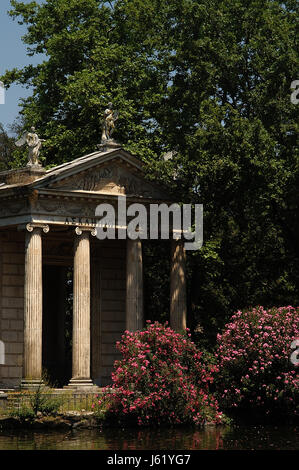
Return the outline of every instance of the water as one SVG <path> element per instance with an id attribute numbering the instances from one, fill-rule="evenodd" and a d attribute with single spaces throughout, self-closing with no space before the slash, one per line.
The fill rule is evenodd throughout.
<path id="1" fill-rule="evenodd" d="M 298 433 L 298 427 L 294 426 L 232 426 L 228 427 L 207 428 L 203 430 L 197 430 L 193 428 L 135 429 L 78 430 L 66 431 L 0 431 L 0 450 L 175 450 L 215 450 L 219 449 L 230 450 L 298 450 L 299 446 Z"/>

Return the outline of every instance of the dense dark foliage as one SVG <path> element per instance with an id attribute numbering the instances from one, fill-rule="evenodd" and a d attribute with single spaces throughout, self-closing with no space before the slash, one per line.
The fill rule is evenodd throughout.
<path id="1" fill-rule="evenodd" d="M 14 147 L 14 143 L 13 139 L 9 136 L 1 123 L 0 124 L 0 171 L 4 171 L 9 169 L 13 156 L 12 158 Z"/>

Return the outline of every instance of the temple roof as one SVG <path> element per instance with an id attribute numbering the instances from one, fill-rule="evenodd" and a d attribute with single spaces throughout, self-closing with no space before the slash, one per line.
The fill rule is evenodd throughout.
<path id="1" fill-rule="evenodd" d="M 144 170 L 144 163 L 135 156 L 121 148 L 114 147 L 91 153 L 47 170 L 39 166 L 32 166 L 0 173 L 0 226 L 15 224 L 31 221 L 40 221 L 44 220 L 48 223 L 63 223 L 68 217 L 82 214 L 91 218 L 95 213 L 96 205 L 105 201 L 117 201 L 118 196 L 126 196 L 132 202 L 152 203 L 173 202 L 172 198 L 163 187 L 147 179 Z"/>
<path id="2" fill-rule="evenodd" d="M 86 192 L 126 194 L 133 194 L 137 195 L 158 198 L 158 191 L 162 199 L 168 197 L 164 190 L 153 183 L 146 180 L 143 167 L 144 163 L 135 156 L 119 147 L 110 149 L 103 151 L 98 151 L 85 155 L 74 160 L 51 168 L 47 170 L 40 167 L 28 167 L 20 169 L 12 170 L 0 173 L 0 196 L 9 190 L 20 189 L 20 187 L 35 189 L 49 189 Z"/>

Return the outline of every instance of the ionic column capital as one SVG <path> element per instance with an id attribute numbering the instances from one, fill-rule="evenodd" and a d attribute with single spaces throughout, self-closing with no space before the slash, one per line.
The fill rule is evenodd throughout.
<path id="1" fill-rule="evenodd" d="M 35 228 L 43 230 L 44 233 L 48 233 L 50 229 L 49 225 L 44 223 L 32 222 L 28 222 L 30 223 L 20 225 L 17 227 L 18 231 L 22 231 L 24 230 L 27 232 L 33 232 Z"/>
<path id="2" fill-rule="evenodd" d="M 37 229 L 42 229 L 44 233 L 48 233 L 50 229 L 48 224 L 36 223 L 30 223 L 26 224 L 26 230 L 29 232 L 33 232 L 34 229 L 39 228 Z"/>
<path id="3" fill-rule="evenodd" d="M 96 236 L 96 228 L 90 227 L 81 226 L 77 226 L 75 229 L 75 233 L 79 236 L 80 236 L 85 232 L 89 232 L 92 236 Z"/>

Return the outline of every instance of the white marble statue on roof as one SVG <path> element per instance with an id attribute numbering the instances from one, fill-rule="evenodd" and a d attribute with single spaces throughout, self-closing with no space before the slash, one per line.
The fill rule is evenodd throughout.
<path id="1" fill-rule="evenodd" d="M 27 144 L 27 145 L 29 149 L 27 166 L 42 166 L 40 161 L 39 160 L 40 150 L 42 146 L 42 142 L 46 142 L 45 141 L 44 139 L 40 139 L 36 132 L 35 127 L 31 127 L 31 128 L 30 132 L 25 132 L 20 139 L 16 142 L 15 141 L 15 145 L 19 147 L 25 144 Z"/>
<path id="2" fill-rule="evenodd" d="M 117 111 L 113 110 L 113 106 L 111 102 L 109 102 L 104 112 L 104 120 L 102 130 L 102 143 L 104 143 L 107 141 L 112 139 L 112 135 L 115 129 L 115 122 L 117 121 L 118 117 L 119 116 Z"/>

